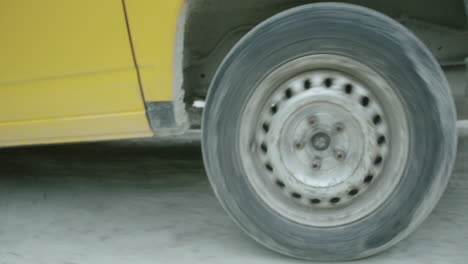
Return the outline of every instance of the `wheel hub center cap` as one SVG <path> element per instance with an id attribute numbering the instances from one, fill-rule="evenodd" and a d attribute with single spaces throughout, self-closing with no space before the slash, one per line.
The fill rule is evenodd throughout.
<path id="1" fill-rule="evenodd" d="M 311 140 L 312 142 L 313 147 L 317 150 L 321 151 L 325 150 L 329 147 L 331 139 L 329 135 L 325 133 L 321 132 L 319 132 L 313 136 Z"/>

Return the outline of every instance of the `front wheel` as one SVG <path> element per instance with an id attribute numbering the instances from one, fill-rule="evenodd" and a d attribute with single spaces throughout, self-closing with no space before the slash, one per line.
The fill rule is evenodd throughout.
<path id="1" fill-rule="evenodd" d="M 213 80 L 209 93 L 203 121 L 203 153 L 208 176 L 218 198 L 237 223 L 253 238 L 269 248 L 294 257 L 318 260 L 348 260 L 368 256 L 384 250 L 405 237 L 421 223 L 435 206 L 447 184 L 455 158 L 456 142 L 456 117 L 452 97 L 443 73 L 431 54 L 410 32 L 393 20 L 369 9 L 345 4 L 328 3 L 306 5 L 286 11 L 269 19 L 252 30 L 237 44 L 224 60 Z"/>

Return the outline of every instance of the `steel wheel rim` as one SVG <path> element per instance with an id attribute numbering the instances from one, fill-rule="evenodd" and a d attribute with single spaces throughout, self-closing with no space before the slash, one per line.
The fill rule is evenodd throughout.
<path id="1" fill-rule="evenodd" d="M 281 216 L 302 224 L 322 227 L 343 225 L 357 220 L 371 213 L 384 203 L 393 193 L 406 166 L 409 132 L 406 115 L 399 97 L 385 80 L 376 72 L 355 60 L 338 55 L 322 54 L 300 57 L 284 64 L 265 76 L 252 93 L 244 109 L 238 131 L 242 164 L 249 183 L 264 203 Z M 400 164 L 396 169 L 386 164 Z"/>

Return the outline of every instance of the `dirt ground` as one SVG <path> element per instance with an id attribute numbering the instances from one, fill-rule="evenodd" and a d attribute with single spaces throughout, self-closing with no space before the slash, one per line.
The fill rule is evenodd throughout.
<path id="1" fill-rule="evenodd" d="M 0 263 L 94 264 L 113 263 L 191 263 L 308 263 L 279 255 L 264 248 L 246 236 L 229 218 L 218 203 L 209 186 L 203 167 L 198 133 L 194 132 L 183 136 L 158 140 L 140 140 L 0 149 Z M 448 188 L 442 200 L 432 214 L 417 231 L 398 245 L 383 253 L 357 262 L 362 263 L 467 263 L 468 253 L 468 137 L 460 139 L 456 166 Z"/>

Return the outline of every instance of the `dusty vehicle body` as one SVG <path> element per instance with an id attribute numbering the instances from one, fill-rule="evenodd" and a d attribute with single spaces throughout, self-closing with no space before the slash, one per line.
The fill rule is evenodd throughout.
<path id="1" fill-rule="evenodd" d="M 0 3 L 2 35 L 0 73 L 0 146 L 8 146 L 161 136 L 183 133 L 189 129 L 202 127 L 205 164 L 215 192 L 225 208 L 249 235 L 271 249 L 299 258 L 331 260 L 360 258 L 376 253 L 396 243 L 421 223 L 438 201 L 450 174 L 456 143 L 455 116 L 460 134 L 466 134 L 468 118 L 468 0 L 435 1 L 348 1 L 344 4 L 296 0 L 223 1 L 218 0 L 164 1 L 82 1 L 78 3 L 50 0 L 39 3 L 23 0 Z M 395 218 L 371 218 L 383 205 L 395 200 L 394 193 L 420 193 L 408 207 L 407 217 Z M 278 196 L 255 172 L 260 169 L 253 161 L 259 160 L 270 175 L 278 170 L 296 175 L 273 178 L 273 184 L 281 189 Z M 412 164 L 416 164 L 413 173 L 419 175 L 430 170 L 433 179 L 419 177 L 407 182 L 407 189 L 398 190 Z M 334 38 L 355 40 L 369 46 L 368 54 L 357 45 L 346 50 L 342 42 L 332 42 Z M 285 142 L 278 138 L 296 137 L 296 130 L 311 140 Z M 252 114 L 265 112 L 256 105 L 268 105 L 270 119 Z M 388 55 L 392 47 L 402 60 L 400 67 Z M 397 180 L 377 180 L 377 175 L 398 174 Z M 430 151 L 421 149 L 429 142 L 440 140 L 440 144 Z M 369 150 L 374 165 L 359 161 Z M 413 135 L 427 130 L 427 138 L 417 140 Z M 258 65 L 244 73 L 245 80 L 238 74 L 248 65 Z M 439 154 L 418 156 L 411 149 Z M 272 91 L 269 87 L 285 83 L 290 86 Z M 395 206 L 387 208 L 389 214 L 407 207 Z M 246 81 L 242 87 L 253 87 L 250 92 L 234 85 Z M 307 159 L 311 168 L 302 168 L 300 162 Z M 316 86 L 324 90 L 319 92 L 304 91 Z M 374 111 L 369 121 L 365 117 L 367 109 Z M 283 56 L 283 61 L 270 61 L 268 65 L 262 63 Z M 297 127 L 293 132 L 278 124 Z M 393 173 L 385 168 L 398 163 Z M 280 44 L 292 49 L 272 49 Z M 356 225 L 354 233 L 343 227 Z M 408 88 L 394 88 L 397 81 Z M 362 171 L 362 179 L 355 175 L 355 171 Z M 273 55 L 263 55 L 270 47 Z M 366 140 L 376 134 L 376 142 Z M 306 154 L 296 154 L 309 147 Z M 291 33 L 280 31 L 287 26 Z M 388 193 L 380 192 L 381 188 L 389 189 Z M 315 174 L 311 179 L 302 174 Z M 301 122 L 307 120 L 308 128 Z"/>

